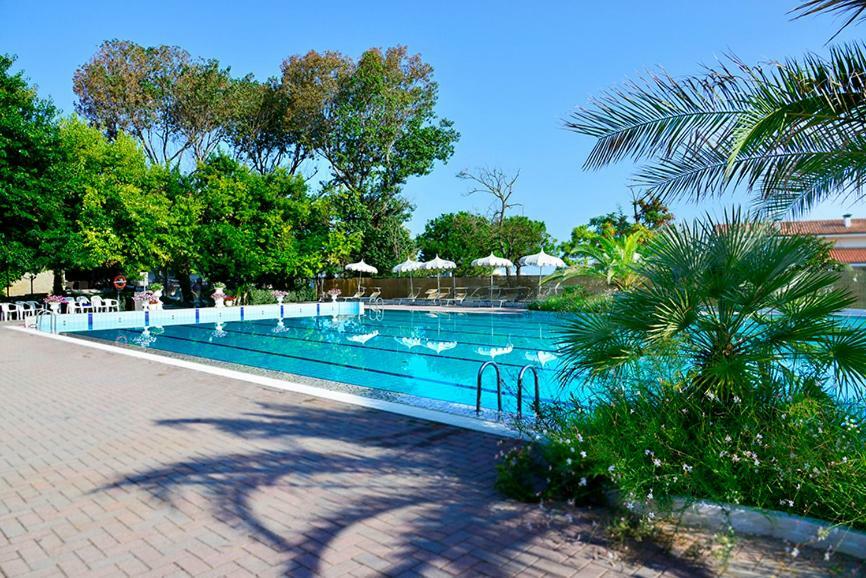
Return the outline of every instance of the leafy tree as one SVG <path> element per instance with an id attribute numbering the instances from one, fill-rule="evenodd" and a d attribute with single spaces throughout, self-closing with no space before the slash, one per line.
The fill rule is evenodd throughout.
<path id="1" fill-rule="evenodd" d="M 61 141 L 64 158 L 58 169 L 63 179 L 62 198 L 68 229 L 56 237 L 55 250 L 50 257 L 50 265 L 57 271 L 73 268 L 111 268 L 133 272 L 166 266 L 170 260 L 174 221 L 170 199 L 165 193 L 167 176 L 164 168 L 150 166 L 140 146 L 135 139 L 120 131 L 113 140 L 109 140 L 99 131 L 72 117 L 61 124 Z"/>
<path id="2" fill-rule="evenodd" d="M 77 70 L 73 80 L 73 88 L 78 98 L 77 111 L 112 138 L 123 130 L 138 139 L 152 163 L 176 167 L 187 150 L 191 151 L 196 161 L 204 160 L 215 148 L 220 141 L 228 112 L 227 99 L 230 84 L 227 71 L 219 69 L 217 61 L 194 62 L 185 50 L 171 46 L 144 47 L 129 41 L 111 40 L 103 43 L 92 59 Z"/>
<path id="3" fill-rule="evenodd" d="M 625 236 L 595 235 L 590 242 L 578 245 L 574 249 L 576 255 L 589 258 L 579 266 L 570 268 L 550 276 L 549 280 L 563 280 L 582 275 L 593 274 L 604 278 L 609 285 L 613 285 L 620 290 L 627 290 L 638 284 L 641 280 L 636 268 L 641 258 L 641 252 L 645 237 L 643 231 L 639 230 Z"/>
<path id="4" fill-rule="evenodd" d="M 633 231 L 633 225 L 620 208 L 616 211 L 591 218 L 588 223 L 590 228 L 599 236 L 618 236 L 627 235 Z"/>
<path id="5" fill-rule="evenodd" d="M 554 245 L 543 221 L 534 220 L 524 216 L 511 216 L 504 219 L 500 225 L 494 227 L 494 237 L 502 256 L 510 260 L 519 268 L 519 261 L 520 257 L 537 252 L 542 249 L 553 250 Z"/>
<path id="6" fill-rule="evenodd" d="M 647 281 L 616 294 L 608 312 L 582 314 L 571 324 L 566 338 L 567 376 L 584 375 L 594 379 L 625 381 L 639 377 L 642 367 L 663 365 L 673 371 L 682 372 L 688 395 L 713 395 L 727 402 L 759 390 L 770 396 L 818 388 L 831 373 L 839 386 L 862 385 L 866 376 L 866 333 L 846 328 L 833 315 L 851 304 L 851 294 L 833 286 L 839 275 L 818 263 L 824 248 L 813 237 L 781 236 L 770 226 L 735 215 L 724 226 L 709 220 L 661 230 L 649 243 L 636 271 Z M 791 359 L 796 359 L 797 371 L 791 371 Z"/>
<path id="7" fill-rule="evenodd" d="M 56 111 L 50 102 L 40 99 L 24 78 L 22 73 L 11 73 L 14 58 L 0 54 L 0 283 L 5 286 L 21 277 L 26 272 L 38 273 L 45 267 L 43 256 L 50 254 L 51 246 L 46 238 L 50 232 L 62 229 L 62 212 L 55 193 L 57 191 L 54 168 L 59 158 L 59 136 L 56 120 Z"/>
<path id="8" fill-rule="evenodd" d="M 472 260 L 485 256 L 498 249 L 493 225 L 489 219 L 483 216 L 463 211 L 463 212 L 443 214 L 427 222 L 423 231 L 415 240 L 421 252 L 421 260 L 432 260 L 437 254 L 454 261 L 457 266 L 455 274 L 464 275 L 478 272 L 471 264 Z"/>
<path id="9" fill-rule="evenodd" d="M 656 230 L 673 222 L 674 216 L 666 204 L 660 198 L 652 196 L 645 196 L 634 201 L 635 215 L 635 224 L 649 230 Z"/>
<path id="10" fill-rule="evenodd" d="M 333 55 L 323 67 L 326 73 L 323 91 L 332 87 L 333 94 L 325 100 L 321 120 L 312 123 L 316 150 L 329 163 L 331 174 L 330 189 L 345 188 L 366 210 L 352 216 L 357 223 L 366 214 L 366 218 L 357 229 L 364 232 L 363 246 L 365 254 L 375 254 L 367 260 L 383 270 L 391 267 L 405 250 L 409 237 L 402 225 L 410 213 L 411 205 L 399 194 L 408 177 L 428 174 L 436 161 L 446 161 L 453 152 L 453 145 L 458 136 L 450 121 L 438 118 L 435 113 L 438 88 L 432 77 L 432 68 L 417 55 L 410 56 L 405 47 L 395 47 L 384 51 L 373 49 L 364 52 L 358 61 L 351 64 Z"/>
<path id="11" fill-rule="evenodd" d="M 228 118 L 226 129 L 227 138 L 239 160 L 244 160 L 257 171 L 262 174 L 271 172 L 281 165 L 287 156 L 291 157 L 287 170 L 290 174 L 294 174 L 306 156 L 298 152 L 291 154 L 289 150 L 292 144 L 285 126 L 289 110 L 288 99 L 284 90 L 273 80 L 260 83 L 248 77 L 233 81 L 232 96 L 232 108 Z"/>

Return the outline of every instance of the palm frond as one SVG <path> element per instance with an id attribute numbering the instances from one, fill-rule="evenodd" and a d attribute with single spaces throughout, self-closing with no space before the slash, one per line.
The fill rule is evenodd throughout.
<path id="1" fill-rule="evenodd" d="M 744 187 L 757 193 L 768 210 L 799 212 L 828 197 L 863 196 L 866 174 L 866 51 L 857 43 L 832 48 L 826 57 L 810 54 L 800 59 L 751 67 L 734 58 L 703 76 L 679 81 L 666 76 L 610 92 L 587 108 L 579 110 L 567 127 L 598 139 L 585 164 L 593 169 L 626 158 L 645 162 L 634 177 L 634 185 L 668 201 L 681 198 L 698 200 Z"/>
<path id="2" fill-rule="evenodd" d="M 792 12 L 797 14 L 794 18 L 800 18 L 821 13 L 841 13 L 847 17 L 845 21 L 840 28 L 829 40 L 833 39 L 847 27 L 856 21 L 866 19 L 866 0 L 808 0 L 795 8 Z"/>

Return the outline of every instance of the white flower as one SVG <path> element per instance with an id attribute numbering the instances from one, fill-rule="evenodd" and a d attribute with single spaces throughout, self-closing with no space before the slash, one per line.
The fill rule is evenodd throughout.
<path id="1" fill-rule="evenodd" d="M 726 435 L 724 440 L 726 443 L 730 443 L 732 440 L 731 436 L 730 435 Z"/>
<path id="2" fill-rule="evenodd" d="M 682 466 L 683 471 L 687 473 L 691 472 L 693 468 L 693 467 L 689 465 L 684 463 Z"/>
<path id="3" fill-rule="evenodd" d="M 662 463 L 660 459 L 656 458 L 654 458 L 653 461 L 653 465 L 656 467 L 661 467 Z"/>
<path id="4" fill-rule="evenodd" d="M 582 486 L 586 486 L 587 484 L 587 479 L 584 477 L 583 476 L 580 480 L 579 485 Z"/>
<path id="5" fill-rule="evenodd" d="M 572 460 L 573 459 L 569 458 L 566 460 L 566 464 L 569 466 L 573 465 L 572 464 Z"/>
<path id="6" fill-rule="evenodd" d="M 647 499 L 649 500 L 653 500 L 654 499 L 653 492 L 651 489 L 647 495 Z"/>
<path id="7" fill-rule="evenodd" d="M 650 512 L 648 515 L 648 519 L 653 520 L 655 519 L 655 514 L 654 512 Z"/>
<path id="8" fill-rule="evenodd" d="M 796 558 L 799 554 L 799 549 L 796 547 L 794 547 L 790 552 L 792 557 Z"/>
<path id="9" fill-rule="evenodd" d="M 609 466 L 608 470 L 609 472 L 613 472 L 615 470 L 615 466 L 614 465 L 610 465 L 612 466 Z"/>
<path id="10" fill-rule="evenodd" d="M 584 441 L 583 437 L 579 432 L 577 435 L 577 440 L 582 443 Z"/>
<path id="11" fill-rule="evenodd" d="M 739 397 L 735 395 L 733 398 L 733 401 L 736 403 L 740 403 L 741 401 L 741 399 Z"/>
<path id="12" fill-rule="evenodd" d="M 645 451 L 645 455 L 654 455 L 653 451 L 649 449 L 646 449 Z"/>
<path id="13" fill-rule="evenodd" d="M 586 458 L 587 456 L 587 455 L 586 451 L 581 451 L 580 454 L 581 458 Z"/>

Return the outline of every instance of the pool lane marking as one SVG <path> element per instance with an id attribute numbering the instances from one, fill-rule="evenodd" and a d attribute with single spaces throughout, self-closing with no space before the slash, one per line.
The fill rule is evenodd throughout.
<path id="1" fill-rule="evenodd" d="M 349 342 L 335 342 L 290 336 L 283 333 L 266 333 L 241 331 L 224 327 L 224 331 L 236 334 L 304 342 L 314 344 L 322 344 L 343 347 L 390 352 L 404 355 L 411 354 L 440 359 L 444 358 L 481 364 L 488 360 L 489 358 L 475 359 L 450 355 L 445 352 L 439 354 L 413 350 L 393 349 L 365 344 L 360 344 Z M 510 362 L 498 361 L 498 365 L 522 369 L 525 365 Z M 538 371 L 553 372 L 557 371 L 551 368 L 536 367 Z M 251 325 L 266 327 L 271 327 L 263 323 L 247 322 Z M 395 337 L 385 334 L 381 334 L 376 337 Z M 191 324 L 183 327 L 197 328 Z M 206 330 L 210 329 L 203 327 L 197 329 Z M 485 345 L 489 347 L 497 347 L 494 345 Z M 543 350 L 530 350 L 534 351 L 545 351 Z"/>
<path id="2" fill-rule="evenodd" d="M 449 381 L 403 374 L 384 370 L 362 367 L 344 363 L 333 362 L 304 357 L 295 356 L 290 354 L 278 352 L 272 352 L 245 347 L 233 344 L 229 344 L 207 341 L 201 341 L 194 339 L 168 335 L 164 333 L 156 337 L 165 337 L 179 341 L 194 343 L 198 344 L 232 349 L 236 349 L 267 356 L 271 355 L 301 361 L 317 363 L 326 365 L 396 377 L 412 381 L 424 381 L 441 385 L 452 386 L 473 391 L 477 391 L 477 387 Z M 120 332 L 139 334 L 136 330 L 121 328 L 107 331 L 122 331 Z M 229 362 L 252 367 L 257 367 L 261 369 L 268 369 L 249 363 L 245 363 L 238 361 L 229 361 Z M 495 389 L 486 388 L 482 386 L 482 390 L 492 394 L 497 392 Z M 349 384 L 352 385 L 360 385 L 363 387 L 371 387 L 375 389 L 384 389 L 387 391 L 393 391 L 382 388 L 377 388 L 373 386 L 357 384 Z M 542 401 L 551 401 L 551 398 L 543 398 Z M 211 359 L 204 356 L 197 356 Z M 509 395 L 516 398 L 516 395 Z M 171 352 L 173 350 L 163 350 Z"/>
<path id="3" fill-rule="evenodd" d="M 458 320 L 464 325 L 481 328 L 500 327 L 510 326 L 526 330 L 544 328 L 558 324 L 554 322 L 568 323 L 568 317 L 555 315 L 546 321 L 534 321 L 521 314 L 513 315 L 492 315 L 489 323 L 484 322 L 480 323 L 474 322 L 479 315 L 491 315 L 486 313 L 472 313 L 458 314 L 453 312 L 439 313 L 432 317 L 425 312 L 408 312 L 404 310 L 390 310 L 385 310 L 387 320 L 388 315 L 399 315 L 409 313 L 409 315 L 401 315 L 419 321 L 433 322 L 437 319 L 444 322 L 454 322 Z"/>
<path id="4" fill-rule="evenodd" d="M 408 404 L 367 397 L 352 393 L 336 391 L 285 379 L 274 378 L 233 369 L 148 352 L 144 350 L 121 347 L 101 341 L 83 339 L 62 334 L 54 334 L 19 326 L 7 326 L 3 329 L 26 333 L 32 336 L 64 342 L 80 347 L 84 347 L 199 372 L 279 390 L 288 391 L 354 406 L 367 408 L 499 436 L 520 439 L 526 436 L 501 422 L 486 421 L 481 419 Z M 366 389 L 375 389 L 368 386 L 357 386 Z"/>
<path id="5" fill-rule="evenodd" d="M 548 353 L 559 354 L 558 350 L 525 347 L 511 344 L 513 348 L 525 351 L 534 352 L 544 352 Z M 459 343 L 466 345 L 473 345 L 491 347 L 501 347 L 504 345 L 499 345 L 488 343 L 469 341 L 459 341 Z M 321 328 L 317 328 L 313 325 L 301 325 L 289 323 L 289 325 L 294 328 L 316 329 L 321 330 Z M 389 333 L 380 333 L 380 336 L 398 338 L 407 337 L 406 335 L 402 335 Z M 366 331 L 345 331 L 342 333 L 347 333 L 353 335 L 363 335 Z M 291 319 L 284 319 L 283 322 L 300 319 L 298 317 Z M 248 322 L 258 324 L 264 326 L 262 322 Z M 479 335 L 490 335 L 483 333 L 479 333 Z M 372 325 L 367 326 L 371 328 L 376 328 Z M 424 337 L 432 340 L 431 337 Z M 504 339 L 507 336 L 500 336 Z M 231 324 L 236 322 L 227 322 Z M 393 328 L 397 325 L 391 325 Z M 445 340 L 451 341 L 446 338 Z"/>

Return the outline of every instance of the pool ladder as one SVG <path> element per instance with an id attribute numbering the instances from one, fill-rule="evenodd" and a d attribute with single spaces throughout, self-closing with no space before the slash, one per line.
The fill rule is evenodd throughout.
<path id="1" fill-rule="evenodd" d="M 518 374 L 517 383 L 517 418 L 522 417 L 523 390 L 523 379 L 526 372 L 531 370 L 534 380 L 534 399 L 533 408 L 537 416 L 540 412 L 540 399 L 539 380 L 537 369 L 531 365 L 527 365 L 521 368 Z M 488 366 L 492 366 L 496 372 L 497 406 L 498 413 L 502 413 L 502 381 L 501 372 L 498 364 L 493 361 L 486 361 L 480 367 L 477 374 L 476 403 L 476 415 L 480 414 L 481 410 L 482 384 L 482 379 L 484 372 Z"/>
<path id="2" fill-rule="evenodd" d="M 38 330 L 41 330 L 41 318 L 46 315 L 50 315 L 49 322 L 49 331 L 52 333 L 57 333 L 57 312 L 48 308 L 38 310 L 32 318 L 33 319 L 33 323 L 32 327 Z M 26 317 L 25 319 L 25 325 L 26 323 Z"/>

